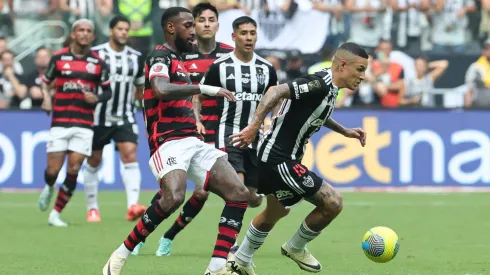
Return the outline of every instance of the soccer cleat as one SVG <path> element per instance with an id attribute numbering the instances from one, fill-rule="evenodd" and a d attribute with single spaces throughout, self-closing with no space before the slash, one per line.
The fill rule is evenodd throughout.
<path id="1" fill-rule="evenodd" d="M 125 263 L 126 263 L 127 259 L 117 254 L 113 253 L 105 265 L 103 269 L 103 275 L 120 275 Z"/>
<path id="2" fill-rule="evenodd" d="M 208 269 L 205 271 L 204 275 L 239 275 L 241 274 L 228 270 L 226 266 L 223 267 L 223 268 L 218 271 L 214 272 Z"/>
<path id="3" fill-rule="evenodd" d="M 128 210 L 126 219 L 129 221 L 134 221 L 142 217 L 146 210 L 146 207 L 138 204 L 133 204 Z"/>
<path id="4" fill-rule="evenodd" d="M 281 254 L 291 259 L 296 262 L 297 265 L 303 270 L 314 273 L 322 271 L 322 267 L 318 260 L 314 257 L 313 256 L 309 250 L 305 248 L 304 250 L 298 252 L 294 252 L 289 249 L 287 245 L 287 243 L 286 243 L 281 246 Z"/>
<path id="5" fill-rule="evenodd" d="M 101 222 L 101 220 L 99 212 L 97 209 L 92 209 L 88 211 L 87 216 L 87 222 Z"/>
<path id="6" fill-rule="evenodd" d="M 165 238 L 161 237 L 160 241 L 159 242 L 159 247 L 156 252 L 156 256 L 171 256 L 170 251 L 172 247 L 172 240 Z"/>
<path id="7" fill-rule="evenodd" d="M 139 255 L 139 252 L 142 247 L 144 244 L 144 242 L 141 242 L 137 245 L 136 245 L 131 254 L 132 255 L 136 256 Z"/>
<path id="8" fill-rule="evenodd" d="M 240 275 L 257 275 L 254 270 L 253 268 L 253 264 L 251 262 L 247 265 L 238 259 L 236 257 L 234 254 L 230 253 L 227 260 L 227 269 L 236 273 Z"/>
<path id="9" fill-rule="evenodd" d="M 51 201 L 55 191 L 54 186 L 50 186 L 46 185 L 45 186 L 39 198 L 39 207 L 41 211 L 46 211 L 49 207 L 49 205 Z"/>
<path id="10" fill-rule="evenodd" d="M 51 212 L 48 219 L 48 223 L 50 226 L 59 227 L 67 227 L 68 225 L 68 224 L 61 220 L 60 217 L 60 213 L 54 211 L 52 212 Z"/>

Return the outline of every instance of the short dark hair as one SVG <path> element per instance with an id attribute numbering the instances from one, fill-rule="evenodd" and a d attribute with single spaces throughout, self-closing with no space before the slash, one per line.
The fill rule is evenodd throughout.
<path id="1" fill-rule="evenodd" d="M 219 14 L 217 9 L 215 6 L 208 2 L 201 2 L 194 7 L 192 11 L 192 15 L 196 18 L 201 15 L 204 11 L 209 10 L 215 13 L 217 19 L 219 18 Z"/>
<path id="2" fill-rule="evenodd" d="M 14 58 L 15 56 L 15 55 L 13 51 L 7 49 L 1 53 L 0 54 L 0 60 L 4 58 L 2 57 L 6 54 L 11 54 Z"/>
<path id="3" fill-rule="evenodd" d="M 233 28 L 234 31 L 238 29 L 240 25 L 247 24 L 251 24 L 255 26 L 253 27 L 257 27 L 257 24 L 255 20 L 248 16 L 242 16 L 234 20 L 232 24 Z"/>
<path id="4" fill-rule="evenodd" d="M 369 58 L 368 54 L 364 48 L 355 43 L 351 42 L 348 42 L 343 44 L 338 48 L 347 51 L 353 54 L 362 58 L 367 59 Z"/>
<path id="5" fill-rule="evenodd" d="M 111 19 L 111 20 L 109 24 L 110 29 L 112 29 L 120 22 L 125 22 L 129 24 L 130 26 L 130 22 L 128 18 L 124 16 L 118 15 Z"/>
<path id="6" fill-rule="evenodd" d="M 166 31 L 166 26 L 169 20 L 174 17 L 178 15 L 182 12 L 189 13 L 191 13 L 192 12 L 187 9 L 182 7 L 173 7 L 166 9 L 161 18 L 161 25 L 164 31 Z"/>

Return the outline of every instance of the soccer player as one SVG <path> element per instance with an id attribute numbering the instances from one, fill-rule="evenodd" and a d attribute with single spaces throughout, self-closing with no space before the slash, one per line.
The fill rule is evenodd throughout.
<path id="1" fill-rule="evenodd" d="M 143 104 L 151 157 L 148 164 L 158 182 L 161 190 L 124 242 L 112 254 L 103 269 L 103 274 L 119 275 L 128 257 L 135 246 L 153 232 L 160 223 L 178 209 L 184 201 L 187 177 L 205 190 L 213 192 L 225 200 L 225 205 L 220 219 L 218 235 L 210 263 L 205 273 L 207 275 L 237 274 L 226 269 L 226 258 L 241 228 L 243 217 L 248 205 L 247 200 L 249 193 L 226 159 L 227 154 L 202 141 L 202 136 L 197 132 L 196 121 L 193 110 L 192 96 L 202 94 L 212 96 L 225 97 L 232 101 L 236 100 L 231 92 L 222 88 L 205 85 L 192 85 L 181 57 L 181 53 L 191 51 L 195 33 L 193 17 L 189 10 L 179 7 L 171 7 L 163 13 L 161 21 L 166 43 L 158 46 L 147 58 L 145 64 L 145 87 Z"/>
<path id="2" fill-rule="evenodd" d="M 332 67 L 271 88 L 261 100 L 251 123 L 239 133 L 231 136 L 238 147 L 247 146 L 252 143 L 266 115 L 281 99 L 285 99 L 276 118 L 273 119 L 272 127 L 260 142 L 258 151 L 259 165 L 259 182 L 258 193 L 267 195 L 267 208 L 253 219 L 242 244 L 235 254 L 230 254 L 228 261 L 228 268 L 240 274 L 253 275 L 252 257 L 264 242 L 269 233 L 277 222 L 289 213 L 289 208 L 304 199 L 317 207 L 305 218 L 298 230 L 291 239 L 281 246 L 282 255 L 291 258 L 301 269 L 311 272 L 319 272 L 322 267 L 305 246 L 320 234 L 342 210 L 342 199 L 339 193 L 314 173 L 308 170 L 301 162 L 308 139 L 323 125 L 347 137 L 359 139 L 361 145 L 365 146 L 366 134 L 361 128 L 346 129 L 330 117 L 334 109 L 338 89 L 343 88 L 356 89 L 364 77 L 367 66 L 368 56 L 364 49 L 353 43 L 345 43 L 336 51 Z"/>
<path id="3" fill-rule="evenodd" d="M 73 22 L 71 36 L 72 42 L 70 46 L 55 53 L 51 59 L 46 72 L 42 77 L 43 82 L 42 89 L 44 97 L 42 107 L 49 115 L 53 110 L 51 127 L 47 144 L 47 167 L 45 171 L 45 179 L 46 185 L 39 199 L 39 206 L 42 211 L 46 211 L 54 193 L 54 185 L 67 155 L 68 157 L 67 174 L 63 184 L 59 190 L 55 205 L 49 216 L 48 223 L 53 226 L 66 228 L 67 224 L 60 219 L 60 214 L 73 195 L 76 188 L 78 173 L 85 158 L 91 155 L 92 147 L 94 112 L 97 103 L 105 102 L 110 99 L 112 95 L 109 78 L 109 73 L 106 65 L 96 52 L 91 51 L 90 47 L 95 37 L 93 23 L 85 18 Z M 48 87 L 55 78 L 56 94 L 53 108 Z M 96 86 L 101 86 L 102 93 L 97 95 Z"/>
<path id="4" fill-rule="evenodd" d="M 136 123 L 134 103 L 136 90 L 136 98 L 141 101 L 144 87 L 144 68 L 141 53 L 133 49 L 127 45 L 130 22 L 126 17 L 116 16 L 110 21 L 109 30 L 110 37 L 109 42 L 93 47 L 100 57 L 106 61 L 110 68 L 110 74 L 113 96 L 109 101 L 97 105 L 95 113 L 94 132 L 92 154 L 88 159 L 84 172 L 84 187 L 88 212 L 87 217 L 87 222 L 101 222 L 97 200 L 99 180 L 98 172 L 102 157 L 104 146 L 114 140 L 124 166 L 122 170 L 122 179 L 126 190 L 127 202 L 127 221 L 133 221 L 141 217 L 146 209 L 146 207 L 138 204 L 141 181 L 141 174 L 137 159 L 138 127 Z"/>

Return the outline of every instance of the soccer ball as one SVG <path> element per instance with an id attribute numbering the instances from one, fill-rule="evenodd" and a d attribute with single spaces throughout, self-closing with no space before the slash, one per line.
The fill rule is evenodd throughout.
<path id="1" fill-rule="evenodd" d="M 398 236 L 392 229 L 382 226 L 372 228 L 365 233 L 362 240 L 362 248 L 366 256 L 371 260 L 378 263 L 385 263 L 390 261 L 397 255 L 400 245 Z"/>

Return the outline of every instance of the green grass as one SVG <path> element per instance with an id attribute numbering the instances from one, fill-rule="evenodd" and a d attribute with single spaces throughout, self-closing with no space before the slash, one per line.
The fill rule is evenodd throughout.
<path id="1" fill-rule="evenodd" d="M 443 275 L 460 274 L 490 274 L 490 221 L 488 213 L 490 201 L 487 194 L 412 194 L 344 193 L 344 212 L 315 240 L 308 247 L 325 267 L 321 274 L 391 274 L 439 274 Z M 125 195 L 121 192 L 101 192 L 100 197 L 102 224 L 86 224 L 85 219 L 85 208 L 83 194 L 78 192 L 63 214 L 63 218 L 71 225 L 67 228 L 52 228 L 47 225 L 48 212 L 42 213 L 37 208 L 37 194 L 0 193 L 0 234 L 1 238 L 0 255 L 0 275 L 19 274 L 64 274 L 101 274 L 101 269 L 114 249 L 118 247 L 127 236 L 134 224 L 125 220 Z M 177 214 L 162 223 L 149 238 L 139 257 L 130 257 L 123 274 L 203 274 L 209 261 L 217 233 L 217 225 L 223 204 L 214 194 L 201 213 L 175 240 L 171 257 L 154 257 L 158 239 L 174 220 Z M 280 255 L 280 247 L 297 229 L 300 223 L 312 207 L 307 203 L 302 203 L 277 225 L 254 259 L 257 272 L 262 275 L 305 274 L 290 260 Z M 361 249 L 361 238 L 367 229 L 379 225 L 384 225 L 396 230 L 401 240 L 400 252 L 393 261 L 385 264 L 373 263 L 365 257 Z M 242 235 L 246 231 L 248 224 L 261 208 L 247 210 Z M 145 191 L 142 195 L 142 202 L 149 201 L 153 194 Z"/>

